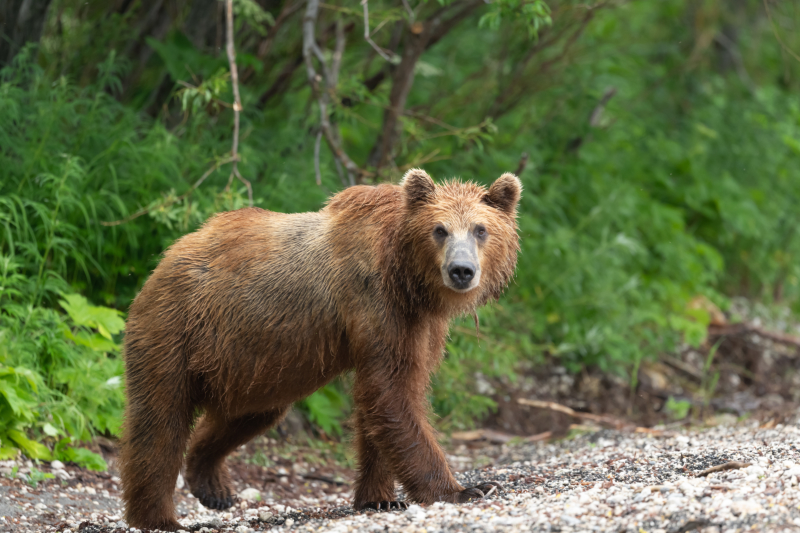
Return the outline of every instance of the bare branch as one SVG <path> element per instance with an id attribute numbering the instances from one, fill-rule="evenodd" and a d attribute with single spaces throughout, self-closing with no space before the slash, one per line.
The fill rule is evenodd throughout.
<path id="1" fill-rule="evenodd" d="M 599 127 L 601 124 L 601 119 L 604 110 L 609 101 L 616 95 L 617 91 L 616 87 L 608 87 L 591 114 L 589 122 L 591 127 Z"/>
<path id="2" fill-rule="evenodd" d="M 770 26 L 776 38 L 784 50 L 796 60 L 800 61 L 800 56 L 788 47 L 785 43 L 776 29 L 768 3 L 768 0 L 763 0 L 765 8 L 770 24 Z"/>
<path id="3" fill-rule="evenodd" d="M 226 0 L 226 36 L 227 40 L 226 47 L 227 55 L 230 67 L 231 80 L 234 99 L 233 107 L 234 115 L 234 126 L 231 156 L 233 162 L 232 171 L 224 191 L 229 190 L 234 176 L 246 186 L 248 192 L 249 206 L 253 207 L 253 200 L 252 187 L 250 182 L 242 177 L 238 170 L 238 150 L 240 123 L 240 114 L 242 107 L 238 83 L 238 72 L 236 64 L 236 54 L 234 45 L 233 26 L 233 13 L 232 0 Z"/>
<path id="4" fill-rule="evenodd" d="M 330 149 L 345 168 L 352 183 L 365 174 L 343 149 L 340 142 L 338 132 L 330 123 L 328 108 L 331 103 L 331 93 L 335 86 L 331 84 L 334 78 L 334 73 L 329 70 L 325 62 L 324 57 L 316 43 L 315 30 L 319 6 L 319 0 L 308 0 L 305 14 L 303 20 L 303 57 L 305 62 L 308 80 L 318 104 L 320 111 L 320 129 Z M 344 43 L 343 30 L 337 30 L 337 48 L 343 51 Z M 317 73 L 314 64 L 314 56 L 321 63 L 322 76 Z M 341 58 L 335 61 L 337 69 L 335 75 L 338 79 L 338 69 L 341 63 Z M 324 86 L 320 83 L 324 81 Z"/>
<path id="5" fill-rule="evenodd" d="M 516 176 L 521 176 L 525 169 L 527 165 L 529 159 L 529 155 L 527 152 L 523 152 L 519 161 L 518 166 L 515 173 Z"/>
<path id="6" fill-rule="evenodd" d="M 413 24 L 415 20 L 416 14 L 409 4 L 408 0 L 402 0 L 403 5 L 407 12 L 409 19 L 409 23 Z"/>
<path id="7" fill-rule="evenodd" d="M 322 136 L 322 130 L 320 129 L 317 134 L 314 149 L 314 161 L 316 181 L 317 185 L 320 186 L 322 185 L 321 177 L 320 162 L 319 158 L 320 156 L 320 148 Z"/>
<path id="8" fill-rule="evenodd" d="M 381 57 L 387 61 L 391 62 L 392 58 L 371 39 L 369 29 L 368 0 L 360 0 L 363 7 L 364 25 L 364 38 Z"/>
<path id="9" fill-rule="evenodd" d="M 733 60 L 738 75 L 742 83 L 751 93 L 755 93 L 756 88 L 745 67 L 743 59 L 739 50 L 735 43 L 723 33 L 719 33 L 714 36 L 714 41 L 724 47 L 728 52 Z"/>

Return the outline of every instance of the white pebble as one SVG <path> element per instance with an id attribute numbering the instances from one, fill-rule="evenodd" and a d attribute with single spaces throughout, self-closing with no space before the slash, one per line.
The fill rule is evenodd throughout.
<path id="1" fill-rule="evenodd" d="M 247 488 L 239 493 L 240 498 L 243 500 L 256 502 L 257 501 L 261 501 L 261 495 L 260 491 L 254 488 Z"/>

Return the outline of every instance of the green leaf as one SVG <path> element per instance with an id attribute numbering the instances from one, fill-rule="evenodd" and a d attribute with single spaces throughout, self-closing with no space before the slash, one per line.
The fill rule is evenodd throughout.
<path id="1" fill-rule="evenodd" d="M 46 446 L 29 439 L 20 431 L 16 430 L 8 430 L 7 433 L 10 439 L 20 447 L 25 454 L 27 456 L 32 459 L 51 460 L 51 452 Z"/>
<path id="2" fill-rule="evenodd" d="M 0 447 L 0 460 L 7 460 L 16 458 L 19 453 L 19 449 L 12 447 Z"/>
<path id="3" fill-rule="evenodd" d="M 67 447 L 60 450 L 59 455 L 59 459 L 74 462 L 81 466 L 90 470 L 99 471 L 103 471 L 107 469 L 108 465 L 100 455 L 84 448 Z"/>

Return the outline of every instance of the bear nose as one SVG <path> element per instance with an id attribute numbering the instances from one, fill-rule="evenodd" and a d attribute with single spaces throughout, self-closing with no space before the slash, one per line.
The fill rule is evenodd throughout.
<path id="1" fill-rule="evenodd" d="M 449 276 L 456 286 L 458 288 L 465 288 L 475 276 L 475 268 L 473 264 L 468 262 L 453 262 L 449 267 L 448 272 Z"/>

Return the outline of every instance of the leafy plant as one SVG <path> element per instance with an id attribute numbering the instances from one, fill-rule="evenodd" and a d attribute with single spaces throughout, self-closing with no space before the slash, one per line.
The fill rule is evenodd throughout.
<path id="1" fill-rule="evenodd" d="M 669 397 L 665 403 L 664 408 L 674 420 L 682 420 L 687 417 L 692 406 L 691 402 L 684 400 L 676 400 L 672 397 Z"/>
<path id="2" fill-rule="evenodd" d="M 38 485 L 38 483 L 47 479 L 53 479 L 56 477 L 50 473 L 46 473 L 39 470 L 35 467 L 30 467 L 30 473 L 26 477 L 26 481 L 31 487 L 35 489 Z"/>
<path id="3" fill-rule="evenodd" d="M 298 404 L 301 411 L 305 412 L 309 420 L 329 435 L 342 435 L 341 421 L 346 415 L 350 403 L 348 398 L 343 392 L 341 382 L 326 385 Z"/>

